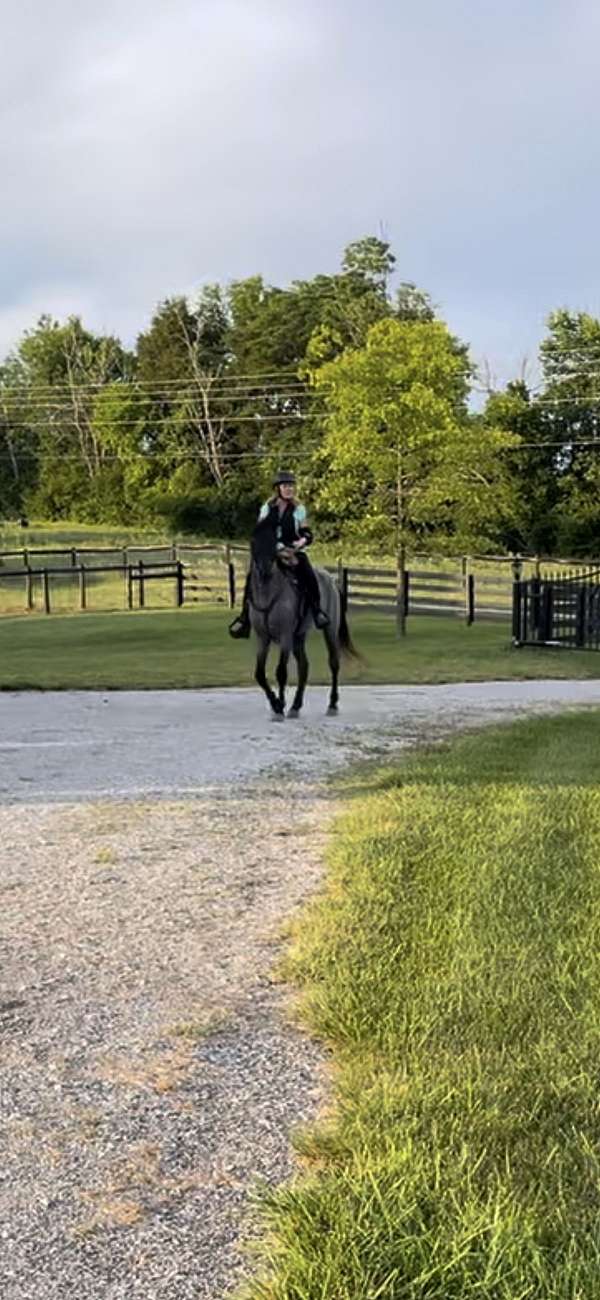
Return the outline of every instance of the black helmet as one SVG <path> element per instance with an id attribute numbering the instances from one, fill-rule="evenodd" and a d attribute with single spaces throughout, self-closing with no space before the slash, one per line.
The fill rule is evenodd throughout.
<path id="1" fill-rule="evenodd" d="M 295 474 L 285 470 L 279 470 L 273 480 L 273 487 L 278 487 L 282 485 L 288 485 L 295 486 L 296 482 Z"/>

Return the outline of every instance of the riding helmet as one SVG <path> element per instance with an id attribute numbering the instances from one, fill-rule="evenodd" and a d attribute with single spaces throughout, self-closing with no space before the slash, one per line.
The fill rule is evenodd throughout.
<path id="1" fill-rule="evenodd" d="M 273 481 L 273 487 L 277 487 L 281 485 L 288 485 L 295 486 L 296 482 L 296 478 L 294 474 L 285 470 L 279 470 L 276 475 Z"/>

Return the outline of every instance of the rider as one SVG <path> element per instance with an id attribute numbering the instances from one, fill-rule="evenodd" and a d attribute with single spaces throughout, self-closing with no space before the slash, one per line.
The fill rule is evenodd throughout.
<path id="1" fill-rule="evenodd" d="M 259 513 L 259 521 L 268 519 L 273 528 L 277 541 L 277 550 L 292 549 L 296 557 L 295 573 L 302 591 L 306 594 L 316 627 L 322 629 L 328 625 L 330 619 L 320 606 L 320 592 L 318 580 L 306 553 L 306 549 L 312 541 L 312 534 L 306 523 L 306 509 L 295 497 L 296 478 L 291 472 L 282 470 L 278 472 L 272 484 L 276 494 L 263 505 Z M 245 638 L 250 636 L 250 573 L 246 581 L 241 614 L 230 624 L 229 631 L 234 638 Z"/>

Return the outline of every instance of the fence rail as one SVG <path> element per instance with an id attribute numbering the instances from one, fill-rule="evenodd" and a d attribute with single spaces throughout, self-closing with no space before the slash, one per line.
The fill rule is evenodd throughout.
<path id="1" fill-rule="evenodd" d="M 0 613 L 39 612 L 163 608 L 192 604 L 203 607 L 233 608 L 242 589 L 248 562 L 248 547 L 180 543 L 161 547 L 34 549 L 0 553 Z M 446 562 L 438 556 L 436 567 L 422 567 L 422 557 L 414 557 L 415 567 L 406 571 L 400 596 L 395 569 L 381 565 L 345 566 L 341 560 L 327 569 L 340 581 L 349 609 L 388 616 L 397 614 L 400 599 L 408 618 L 414 614 L 464 619 L 469 624 L 481 620 L 510 622 L 513 610 L 513 576 L 524 585 L 525 562 L 513 557 L 490 557 L 486 563 L 498 566 L 495 573 L 483 572 L 484 557 L 464 557 Z M 557 613 L 564 609 L 566 626 L 572 618 L 572 600 L 558 591 L 554 599 Z M 498 571 L 501 559 L 505 572 Z"/>

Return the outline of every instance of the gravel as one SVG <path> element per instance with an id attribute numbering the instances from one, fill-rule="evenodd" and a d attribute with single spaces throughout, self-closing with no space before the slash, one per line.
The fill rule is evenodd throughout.
<path id="1" fill-rule="evenodd" d="M 324 821 L 333 809 L 323 798 L 277 785 L 259 797 L 255 791 L 185 804 L 46 805 L 34 810 L 15 806 L 0 809 L 4 864 L 1 872 L 0 1033 L 3 1066 L 0 1099 L 0 1292 L 4 1300 L 129 1297 L 139 1292 L 147 1300 L 214 1300 L 227 1295 L 245 1270 L 240 1238 L 248 1233 L 248 1190 L 258 1178 L 273 1182 L 291 1173 L 289 1130 L 315 1113 L 323 1090 L 323 1059 L 315 1045 L 288 1025 L 283 992 L 271 976 L 283 919 L 317 886 Z"/>
<path id="2" fill-rule="evenodd" d="M 600 702 L 600 683 L 549 682 L 345 692 L 342 718 L 321 722 L 322 695 L 313 691 L 306 722 L 274 725 L 253 692 L 142 693 L 106 697 L 85 695 L 5 696 L 0 701 L 3 801 L 0 805 L 0 1293 L 4 1300 L 131 1300 L 222 1300 L 250 1267 L 242 1244 L 253 1231 L 248 1195 L 257 1178 L 276 1183 L 293 1172 L 289 1131 L 314 1116 L 327 1093 L 327 1055 L 289 1022 L 288 995 L 273 974 L 284 922 L 318 886 L 327 827 L 337 804 L 320 776 L 353 759 L 385 755 L 420 738 L 521 712 Z"/>

